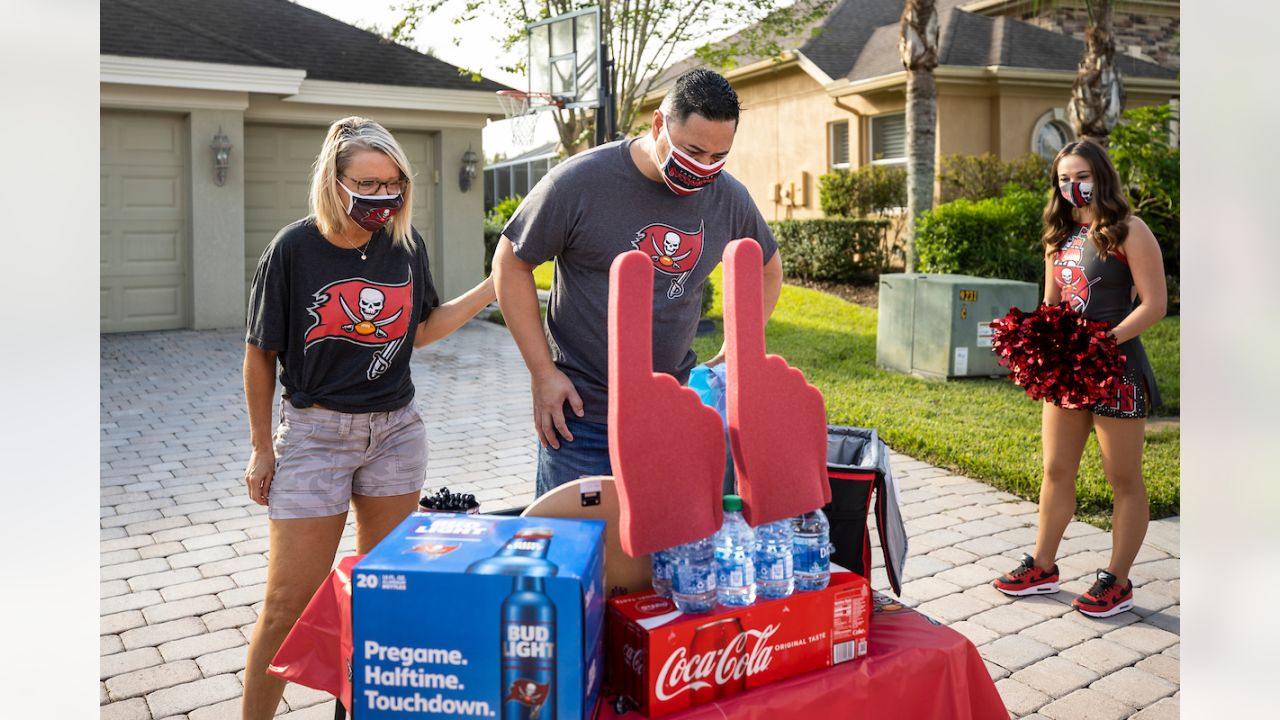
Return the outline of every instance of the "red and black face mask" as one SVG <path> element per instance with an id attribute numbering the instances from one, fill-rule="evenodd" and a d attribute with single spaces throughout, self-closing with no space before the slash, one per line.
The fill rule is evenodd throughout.
<path id="1" fill-rule="evenodd" d="M 712 184 L 722 172 L 726 159 L 709 165 L 702 164 L 676 146 L 668 132 L 669 122 L 664 113 L 662 131 L 665 135 L 671 150 L 666 160 L 660 163 L 659 169 L 663 182 L 674 193 L 680 196 L 692 195 Z"/>
<path id="2" fill-rule="evenodd" d="M 1082 208 L 1091 202 L 1093 187 L 1093 182 L 1086 182 L 1068 181 L 1059 185 L 1059 191 L 1064 199 L 1077 208 Z"/>
<path id="3" fill-rule="evenodd" d="M 347 212 L 353 221 L 363 229 L 371 232 L 375 232 L 380 229 L 396 214 L 403 204 L 403 198 L 401 194 L 389 195 L 363 195 L 353 192 L 340 182 L 339 184 L 349 195 Z"/>

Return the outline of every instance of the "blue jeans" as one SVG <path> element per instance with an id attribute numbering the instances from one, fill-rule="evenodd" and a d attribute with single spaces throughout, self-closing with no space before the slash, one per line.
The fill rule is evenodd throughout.
<path id="1" fill-rule="evenodd" d="M 566 424 L 574 437 L 573 443 L 560 438 L 560 450 L 539 446 L 535 498 L 540 496 L 559 486 L 586 476 L 613 476 L 608 447 L 608 425 L 567 417 Z M 726 436 L 726 465 L 723 488 L 726 495 L 736 492 L 735 473 Z"/>
<path id="2" fill-rule="evenodd" d="M 606 424 L 587 421 L 567 416 L 565 422 L 574 439 L 571 443 L 559 437 L 560 449 L 539 446 L 535 494 L 539 497 L 557 487 L 585 476 L 613 475 L 608 448 L 608 428 Z"/>

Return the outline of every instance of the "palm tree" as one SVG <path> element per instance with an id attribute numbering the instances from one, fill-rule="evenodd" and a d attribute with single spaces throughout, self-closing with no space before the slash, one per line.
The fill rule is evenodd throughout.
<path id="1" fill-rule="evenodd" d="M 908 177 L 907 183 L 908 207 L 905 271 L 914 273 L 916 262 L 914 244 L 917 216 L 932 208 L 935 170 L 937 109 L 936 104 L 936 87 L 933 71 L 937 67 L 939 28 L 935 0 L 905 0 L 900 26 L 899 53 L 908 74 L 906 94 L 906 118 Z"/>
<path id="2" fill-rule="evenodd" d="M 1115 63 L 1115 44 L 1112 29 L 1114 0 L 1084 0 L 1089 19 L 1084 38 L 1085 48 L 1072 88 L 1072 97 L 1068 107 L 1068 116 L 1077 136 L 1095 141 L 1106 147 L 1110 132 L 1119 121 L 1125 98 L 1122 80 Z"/>

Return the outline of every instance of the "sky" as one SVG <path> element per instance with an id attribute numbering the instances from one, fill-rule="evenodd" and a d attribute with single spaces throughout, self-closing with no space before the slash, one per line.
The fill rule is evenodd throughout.
<path id="1" fill-rule="evenodd" d="M 461 26 L 454 26 L 451 21 L 460 0 L 453 0 L 434 18 L 428 19 L 418 29 L 415 46 L 420 50 L 429 51 L 437 57 L 452 64 L 478 70 L 487 78 L 520 89 L 527 89 L 527 80 L 522 76 L 503 72 L 499 67 L 512 61 L 495 38 L 508 32 L 497 18 L 483 16 Z M 297 3 L 353 25 L 364 27 L 374 24 L 385 30 L 391 28 L 404 14 L 395 7 L 403 3 L 395 0 L 293 0 Z M 500 154 L 508 157 L 528 148 L 513 143 L 509 125 L 504 121 L 490 123 L 483 133 L 484 152 L 488 159 Z M 532 147 L 557 139 L 554 121 L 549 113 L 542 113 Z M 463 41 L 457 47 L 452 43 L 455 36 Z"/>

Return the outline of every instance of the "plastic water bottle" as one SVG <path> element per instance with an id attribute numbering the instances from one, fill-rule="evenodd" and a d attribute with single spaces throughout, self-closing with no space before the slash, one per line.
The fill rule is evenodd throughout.
<path id="1" fill-rule="evenodd" d="M 707 613 L 715 607 L 717 596 L 717 579 L 713 537 L 709 537 L 670 549 L 672 561 L 671 595 L 678 609 L 686 613 Z"/>
<path id="2" fill-rule="evenodd" d="M 651 555 L 652 567 L 652 585 L 654 592 L 663 597 L 671 597 L 672 589 L 672 578 L 673 564 L 672 549 L 656 551 Z"/>
<path id="3" fill-rule="evenodd" d="M 830 528 L 827 518 L 820 508 L 793 519 L 793 561 L 796 589 L 802 591 L 816 591 L 826 588 L 830 579 Z"/>
<path id="4" fill-rule="evenodd" d="M 717 598 L 722 605 L 737 607 L 749 606 L 754 603 L 756 594 L 755 569 L 755 541 L 754 532 L 741 515 L 742 501 L 738 495 L 726 495 L 723 502 L 724 518 L 722 528 L 715 534 L 715 554 L 717 581 Z"/>
<path id="5" fill-rule="evenodd" d="M 762 525 L 755 529 L 756 545 L 756 576 L 759 595 L 764 598 L 782 598 L 791 595 L 796 587 L 793 572 L 793 519 L 787 518 L 782 520 Z"/>

